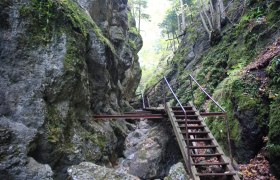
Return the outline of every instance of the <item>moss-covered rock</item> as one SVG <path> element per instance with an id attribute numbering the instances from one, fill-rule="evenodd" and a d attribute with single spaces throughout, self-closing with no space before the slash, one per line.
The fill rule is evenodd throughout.
<path id="1" fill-rule="evenodd" d="M 278 30 L 280 25 L 276 15 L 279 11 L 279 1 L 250 1 L 245 10 L 235 1 L 229 7 L 228 12 L 228 16 L 235 24 L 234 26 L 228 25 L 224 26 L 222 32 L 222 38 L 217 44 L 210 47 L 207 42 L 207 38 L 203 38 L 205 33 L 199 25 L 189 28 L 190 30 L 194 28 L 198 32 L 194 34 L 188 32 L 184 37 L 169 66 L 170 70 L 168 76 L 171 82 L 175 82 L 181 85 L 175 87 L 176 93 L 184 103 L 192 99 L 191 93 L 186 93 L 188 86 L 188 73 L 192 74 L 209 94 L 214 94 L 215 99 L 226 109 L 228 116 L 231 132 L 231 139 L 235 157 L 241 161 L 249 161 L 264 145 L 262 137 L 267 135 L 271 128 L 268 123 L 271 122 L 271 108 L 279 93 L 279 72 L 276 67 L 277 55 L 273 60 L 269 59 L 270 64 L 267 63 L 253 70 L 248 70 L 246 67 L 258 59 L 256 57 L 278 38 L 279 34 Z M 211 130 L 220 143 L 226 148 L 226 129 L 225 122 L 220 118 L 210 118 L 207 122 Z M 195 86 L 194 89 L 195 104 L 202 110 L 210 110 L 217 111 L 218 109 L 206 99 L 205 95 Z M 189 36 L 195 36 L 194 41 L 185 41 Z M 194 56 L 188 56 L 189 52 L 193 52 Z M 268 64 L 267 71 L 265 69 Z"/>
<path id="2" fill-rule="evenodd" d="M 123 121 L 112 124 L 103 121 L 98 123 L 90 117 L 99 112 L 114 113 L 121 112 L 125 93 L 133 94 L 140 79 L 141 74 L 137 54 L 141 47 L 142 42 L 139 33 L 135 33 L 133 38 L 128 31 L 127 2 L 117 0 L 112 4 L 102 0 L 90 1 L 61 0 L 57 1 L 49 0 L 29 0 L 19 1 L 0 1 L 1 18 L 0 37 L 1 65 L 0 69 L 1 73 L 0 108 L 0 127 L 7 128 L 11 134 L 11 144 L 17 145 L 9 150 L 0 143 L 1 149 L 5 149 L 5 154 L 1 154 L 1 160 L 0 177 L 9 177 L 13 179 L 44 179 L 45 175 L 53 176 L 49 169 L 37 175 L 28 168 L 33 168 L 32 164 L 43 165 L 48 163 L 54 173 L 54 177 L 60 179 L 66 179 L 65 169 L 72 164 L 78 164 L 83 161 L 90 161 L 105 165 L 109 165 L 118 150 L 127 129 Z M 116 27 L 122 35 L 116 42 L 110 33 Z M 136 80 L 133 85 L 124 84 L 126 77 L 130 81 Z M 126 75 L 129 69 L 132 75 Z M 105 10 L 102 14 L 94 13 Z M 120 144 L 116 142 L 120 139 Z"/>

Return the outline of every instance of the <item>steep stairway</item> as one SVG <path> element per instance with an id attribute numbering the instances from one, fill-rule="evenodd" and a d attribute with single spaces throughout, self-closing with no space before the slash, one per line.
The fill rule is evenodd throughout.
<path id="1" fill-rule="evenodd" d="M 205 179 L 217 179 L 238 180 L 239 178 L 232 166 L 229 159 L 225 155 L 221 148 L 205 123 L 199 113 L 194 106 L 190 102 L 187 106 L 183 106 L 186 113 L 186 122 L 184 112 L 180 106 L 171 107 L 169 103 L 167 103 L 166 110 L 167 112 L 182 153 L 186 166 L 190 171 L 194 180 Z"/>
<path id="2" fill-rule="evenodd" d="M 171 106 L 169 102 L 166 102 L 166 96 L 167 92 L 163 92 L 163 102 L 164 106 L 160 105 L 156 105 L 159 107 L 150 107 L 149 98 L 142 93 L 142 97 L 143 109 L 137 110 L 134 112 L 128 112 L 118 115 L 96 115 L 92 117 L 95 119 L 100 119 L 104 120 L 109 119 L 124 119 L 137 120 L 141 119 L 160 120 L 164 120 L 168 119 L 170 122 L 179 145 L 185 164 L 186 169 L 190 174 L 193 180 L 238 180 L 240 179 L 233 167 L 232 158 L 231 159 L 227 157 L 202 118 L 202 116 L 223 116 L 226 123 L 227 129 L 227 134 L 230 156 L 231 154 L 229 126 L 225 110 L 208 94 L 194 78 L 190 74 L 190 85 L 192 91 L 192 83 L 197 84 L 198 88 L 223 112 L 199 112 L 193 104 L 190 101 L 187 106 L 183 106 L 176 95 L 165 77 L 156 84 L 161 83 L 167 85 L 171 94 L 174 98 L 179 106 Z M 144 102 L 146 98 L 148 105 Z"/>

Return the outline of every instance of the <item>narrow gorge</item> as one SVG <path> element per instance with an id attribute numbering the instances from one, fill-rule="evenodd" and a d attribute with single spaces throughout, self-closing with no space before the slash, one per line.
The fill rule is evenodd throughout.
<path id="1" fill-rule="evenodd" d="M 207 91 L 225 110 L 229 122 L 230 134 L 228 138 L 226 122 L 220 117 L 208 117 L 203 120 L 225 153 L 229 158 L 232 149 L 234 175 L 243 180 L 276 180 L 280 178 L 280 116 L 279 112 L 280 102 L 280 0 L 119 0 L 0 0 L 0 180 L 42 180 L 63 179 L 84 180 L 88 179 L 107 180 L 119 179 L 136 180 L 145 179 L 188 180 L 195 179 L 184 158 L 177 134 L 167 111 L 167 101 L 175 108 L 182 103 L 184 107 L 195 106 L 200 113 L 215 112 L 219 110 L 201 90 Z M 220 166 L 202 169 L 220 175 Z M 164 82 L 164 76 L 178 97 L 177 101 Z M 190 74 L 201 84 L 201 89 L 190 81 Z M 99 115 L 115 115 L 115 118 L 95 118 Z M 144 117 L 130 118 L 141 113 Z M 211 176 L 205 179 L 224 179 Z M 202 159 L 200 163 L 205 163 L 208 159 Z M 212 154 L 210 149 L 204 154 Z M 231 149 L 227 148 L 230 141 Z"/>

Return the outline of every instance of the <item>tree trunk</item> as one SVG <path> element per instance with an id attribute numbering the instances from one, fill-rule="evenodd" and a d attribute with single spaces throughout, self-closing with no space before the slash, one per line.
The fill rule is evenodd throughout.
<path id="1" fill-rule="evenodd" d="M 209 38 L 211 33 L 207 25 L 203 16 L 201 12 L 199 14 L 202 21 L 202 23 L 204 27 L 204 28 L 208 34 L 209 36 Z"/>
<path id="2" fill-rule="evenodd" d="M 173 51 L 174 53 L 176 49 L 175 40 L 174 31 L 172 31 L 172 33 L 173 41 L 172 39 L 173 45 Z"/>
<path id="3" fill-rule="evenodd" d="M 141 4 L 139 3 L 138 9 L 139 7 L 138 12 L 138 29 L 140 33 L 140 29 L 141 15 Z"/>
<path id="4" fill-rule="evenodd" d="M 183 0 L 180 0 L 181 9 L 182 13 L 181 12 L 182 20 L 182 30 L 184 30 L 186 26 L 186 19 L 185 18 L 186 14 L 185 16 L 184 4 Z"/>
<path id="5" fill-rule="evenodd" d="M 193 21 L 193 17 L 191 8 L 187 5 L 189 4 L 187 4 L 186 3 L 187 9 L 190 13 L 190 22 L 191 20 L 190 25 Z"/>
<path id="6" fill-rule="evenodd" d="M 212 27 L 211 22 L 205 11 L 204 6 L 204 4 L 203 6 L 201 0 L 198 0 L 197 3 L 200 10 L 199 9 L 199 14 L 202 21 L 202 23 L 204 27 L 204 28 L 208 34 L 210 38 Z M 204 14 L 207 19 L 209 24 L 209 29 L 208 26 L 204 17 L 203 14 Z"/>
<path id="7" fill-rule="evenodd" d="M 207 11 L 206 6 L 204 2 L 202 2 L 202 10 L 208 22 L 210 28 L 210 32 L 212 30 L 214 25 L 212 21 L 211 22 L 211 18 L 212 16 L 209 17 L 206 11 L 206 9 Z M 201 3 L 201 0 L 198 1 Z"/>
<path id="8" fill-rule="evenodd" d="M 177 19 L 178 31 L 181 32 L 180 20 L 180 16 L 178 15 L 177 14 Z"/>
<path id="9" fill-rule="evenodd" d="M 224 5 L 223 0 L 219 0 L 220 11 L 221 13 L 221 18 L 222 20 L 226 19 L 227 15 L 226 14 Z"/>

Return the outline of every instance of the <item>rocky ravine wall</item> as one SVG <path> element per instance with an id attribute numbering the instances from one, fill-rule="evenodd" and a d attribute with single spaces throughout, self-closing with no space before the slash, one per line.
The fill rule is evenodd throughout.
<path id="1" fill-rule="evenodd" d="M 68 166 L 85 161 L 89 161 L 107 165 L 114 162 L 119 140 L 126 134 L 127 130 L 124 122 L 113 123 L 92 121 L 91 115 L 99 112 L 112 113 L 120 112 L 125 103 L 125 99 L 129 99 L 134 92 L 139 82 L 141 74 L 137 54 L 142 45 L 142 41 L 134 26 L 134 22 L 129 14 L 126 0 L 1 0 L 0 5 L 0 101 L 0 179 L 41 179 L 64 178 Z"/>
<path id="2" fill-rule="evenodd" d="M 278 17 L 280 12 L 280 0 L 268 1 L 256 1 L 252 0 L 246 1 L 241 0 L 239 1 L 224 1 L 230 4 L 227 10 L 227 14 L 232 23 L 223 23 L 222 35 L 222 39 L 214 45 L 210 46 L 208 38 L 200 21 L 191 26 L 186 28 L 186 33 L 178 49 L 169 65 L 171 72 L 167 75 L 172 84 L 177 82 L 176 93 L 183 103 L 187 103 L 191 98 L 191 94 L 186 92 L 189 83 L 188 78 L 188 74 L 192 74 L 202 85 L 227 111 L 230 124 L 231 134 L 231 140 L 234 156 L 238 163 L 244 163 L 249 162 L 263 147 L 266 151 L 267 157 L 270 161 L 274 174 L 279 178 L 280 166 L 279 162 L 280 157 L 279 108 L 279 91 L 280 83 L 279 74 L 280 56 L 279 52 L 280 22 Z M 219 142 L 226 150 L 226 130 L 225 123 L 220 119 L 213 119 L 208 121 L 208 125 L 212 132 Z M 195 87 L 195 104 L 200 107 L 214 111 L 219 111 L 208 101 L 204 104 L 205 96 Z M 245 3 L 245 9 L 242 7 Z"/>

